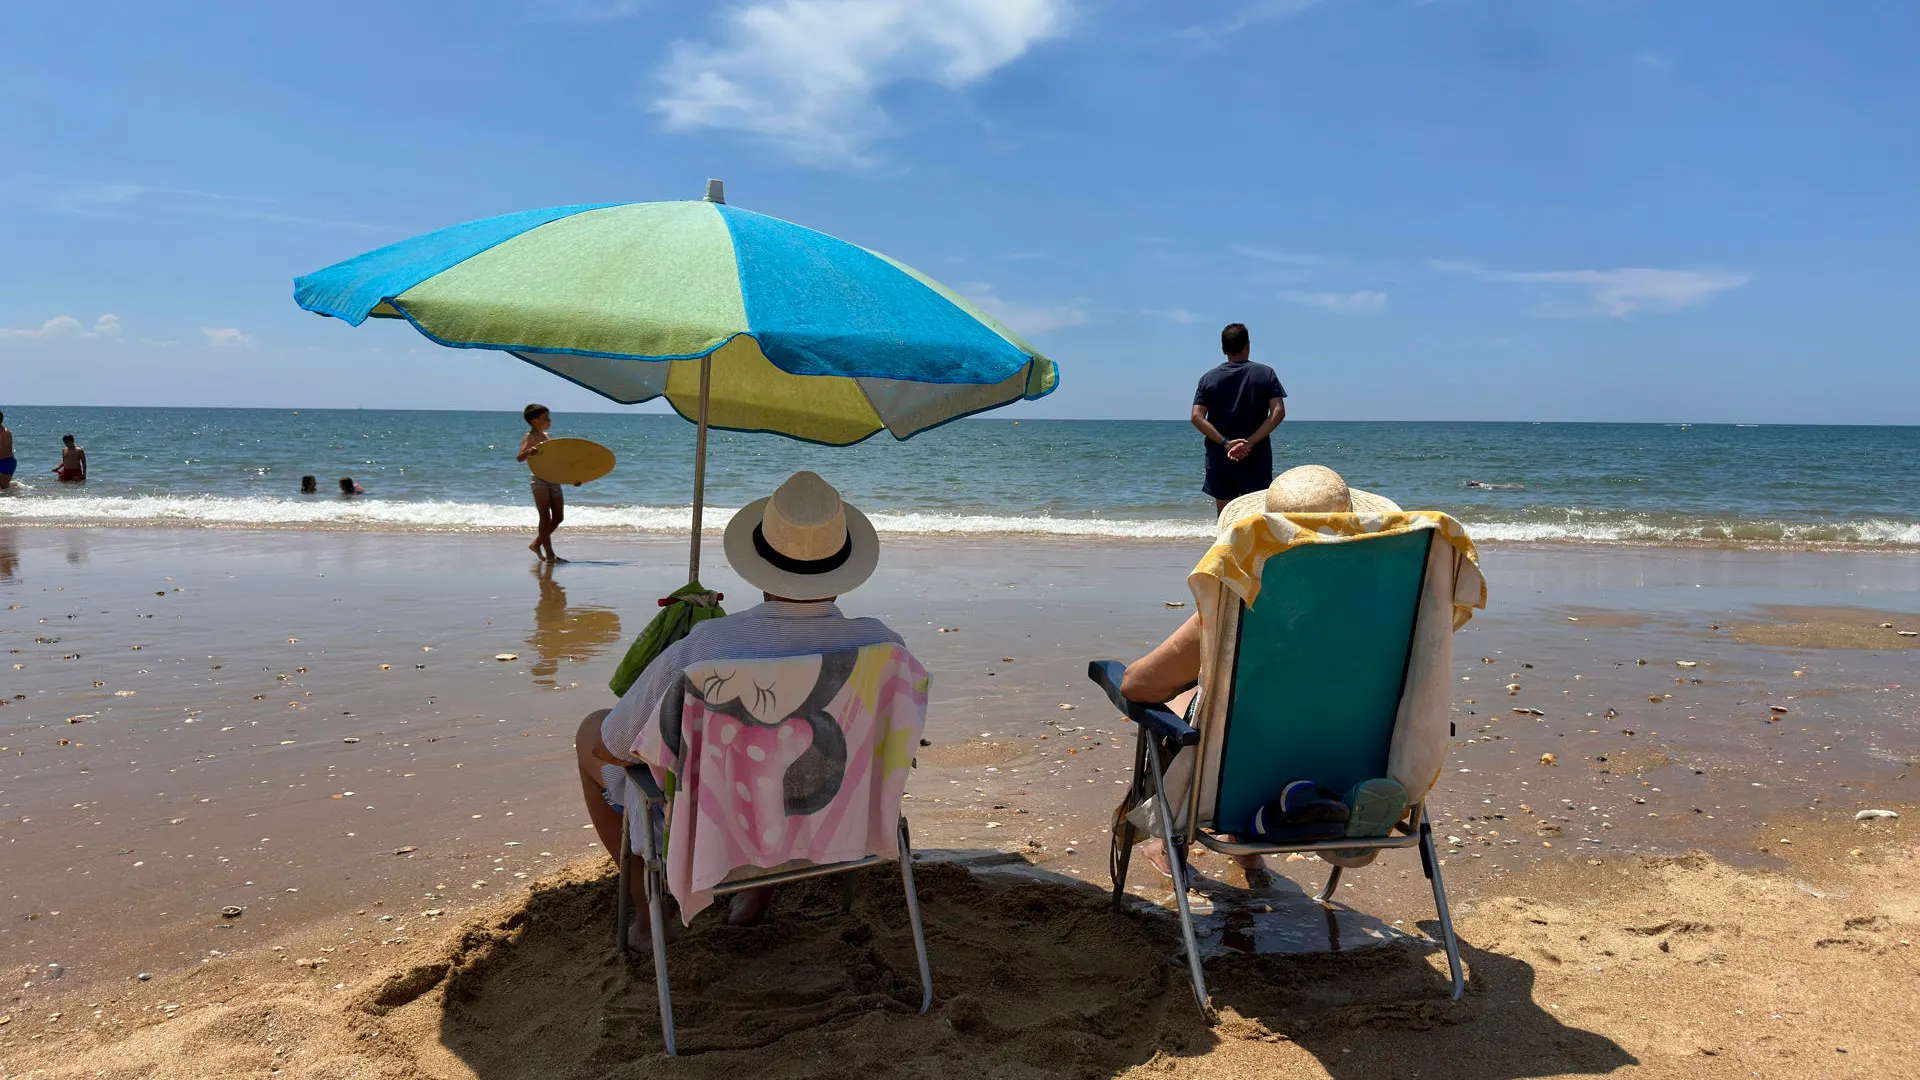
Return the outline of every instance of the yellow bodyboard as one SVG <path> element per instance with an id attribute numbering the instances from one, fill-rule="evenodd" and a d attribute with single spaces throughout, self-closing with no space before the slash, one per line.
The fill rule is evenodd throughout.
<path id="1" fill-rule="evenodd" d="M 609 448 L 589 440 L 578 438 L 554 438 L 542 443 L 529 458 L 530 468 L 536 477 L 556 484 L 577 485 L 596 480 L 610 473 L 615 465 L 615 456 Z"/>

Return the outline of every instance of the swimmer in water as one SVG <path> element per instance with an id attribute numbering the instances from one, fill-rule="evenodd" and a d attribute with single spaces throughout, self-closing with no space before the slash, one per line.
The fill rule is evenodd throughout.
<path id="1" fill-rule="evenodd" d="M 1466 487 L 1473 488 L 1491 490 L 1525 490 L 1524 485 L 1516 484 L 1506 484 L 1490 483 L 1473 480 L 1468 480 Z"/>
<path id="2" fill-rule="evenodd" d="M 14 452 L 12 432 L 4 425 L 4 413 L 0 413 L 0 490 L 4 490 L 12 484 L 14 474 L 17 470 L 17 462 Z"/>
<path id="3" fill-rule="evenodd" d="M 67 434 L 63 436 L 63 447 L 61 463 L 53 471 L 60 482 L 84 482 L 87 478 L 87 461 L 84 449 L 76 444 L 75 435 Z"/>

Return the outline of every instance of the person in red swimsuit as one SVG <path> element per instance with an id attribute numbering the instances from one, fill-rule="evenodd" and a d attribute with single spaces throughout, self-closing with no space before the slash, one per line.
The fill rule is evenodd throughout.
<path id="1" fill-rule="evenodd" d="M 60 465 L 53 470 L 60 482 L 84 482 L 87 478 L 87 463 L 84 449 L 78 446 L 73 434 L 65 434 L 63 438 L 64 447 Z"/>

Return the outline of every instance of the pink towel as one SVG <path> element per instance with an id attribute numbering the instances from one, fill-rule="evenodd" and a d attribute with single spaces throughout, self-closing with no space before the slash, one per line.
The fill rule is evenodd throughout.
<path id="1" fill-rule="evenodd" d="M 880 644 L 853 651 L 790 658 L 705 662 L 687 670 L 677 693 L 670 690 L 636 739 L 632 755 L 654 766 L 656 775 L 670 774 L 665 876 L 686 923 L 713 901 L 712 889 L 738 868 L 775 868 L 794 861 L 828 865 L 873 855 L 896 856 L 899 807 L 925 719 L 930 676 L 901 645 Z"/>

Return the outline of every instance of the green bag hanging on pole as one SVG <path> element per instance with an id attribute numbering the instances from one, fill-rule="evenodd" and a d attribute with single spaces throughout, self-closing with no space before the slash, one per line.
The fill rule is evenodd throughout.
<path id="1" fill-rule="evenodd" d="M 719 604 L 723 595 L 710 592 L 696 581 L 688 584 L 661 601 L 662 610 L 639 634 L 622 659 L 608 685 L 616 696 L 624 695 L 650 663 L 669 646 L 683 638 L 699 623 L 726 614 Z"/>

